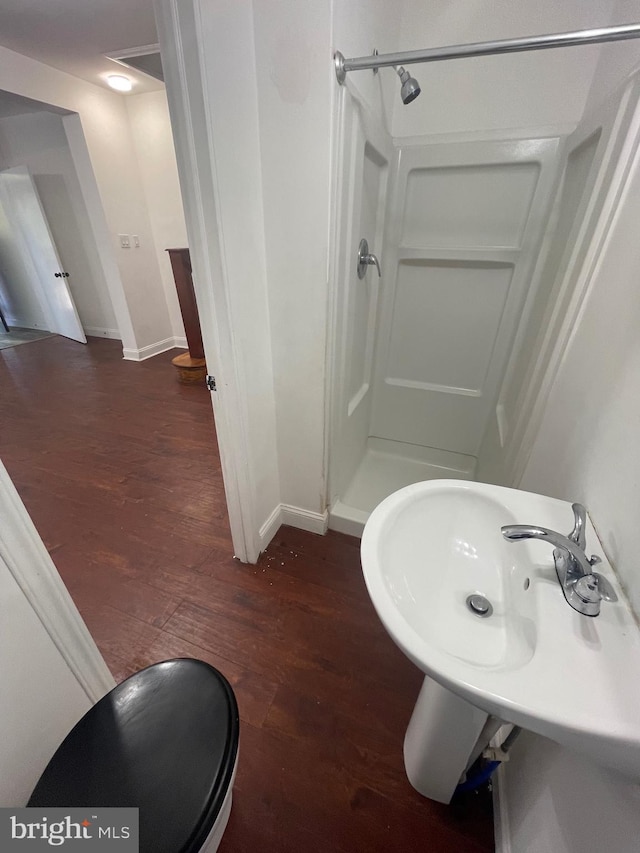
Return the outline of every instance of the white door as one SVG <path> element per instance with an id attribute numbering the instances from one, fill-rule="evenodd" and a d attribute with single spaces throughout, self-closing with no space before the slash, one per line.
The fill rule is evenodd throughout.
<path id="1" fill-rule="evenodd" d="M 395 167 L 393 196 L 390 204 L 385 277 L 382 293 L 371 435 L 381 438 L 476 456 L 497 397 L 529 284 L 551 196 L 559 145 L 558 138 L 541 139 L 420 144 L 401 147 Z"/>
<path id="2" fill-rule="evenodd" d="M 53 332 L 86 344 L 86 338 L 67 283 L 67 275 L 62 266 L 33 179 L 25 166 L 0 171 L 0 199 L 27 272 L 43 309 L 48 329 Z"/>

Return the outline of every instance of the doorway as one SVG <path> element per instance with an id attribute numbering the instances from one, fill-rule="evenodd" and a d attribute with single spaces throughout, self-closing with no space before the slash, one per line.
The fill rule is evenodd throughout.
<path id="1" fill-rule="evenodd" d="M 56 107 L 4 91 L 0 95 L 0 296 L 3 315 L 9 327 L 32 333 L 36 330 L 46 331 L 86 343 L 86 335 L 121 339 L 104 268 L 92 224 L 92 215 L 87 205 L 66 131 L 65 119 L 73 121 L 77 116 L 66 116 Z M 35 335 L 16 332 L 13 337 L 27 340 Z M 11 333 L 7 333 L 8 343 L 12 340 Z"/>
<path id="2" fill-rule="evenodd" d="M 163 638 L 162 628 L 184 598 L 183 592 L 201 575 L 212 574 L 218 564 L 235 569 L 216 442 L 212 440 L 213 419 L 207 388 L 181 386 L 174 378 L 170 360 L 165 354 L 134 365 L 122 359 L 119 342 L 91 337 L 86 347 L 59 336 L 0 352 L 0 385 L 3 428 L 0 437 L 0 455 L 68 590 L 117 680 L 151 661 L 152 645 Z"/>
<path id="3" fill-rule="evenodd" d="M 166 247 L 187 246 L 174 162 L 174 185 L 170 184 L 164 157 L 173 153 L 164 93 L 154 91 L 123 113 L 130 121 L 132 156 L 136 156 L 136 136 L 145 140 L 146 163 L 140 178 L 139 198 L 160 169 L 164 172 L 162 184 L 152 186 L 146 203 L 154 212 L 123 224 L 124 235 L 109 232 L 79 113 L 61 114 L 56 107 L 10 95 L 14 111 L 27 107 L 28 112 L 0 118 L 0 167 L 33 183 L 62 258 L 55 271 L 69 274 L 51 280 L 68 288 L 80 334 L 50 337 L 0 353 L 0 406 L 3 421 L 0 455 L 75 603 L 118 680 L 162 652 L 150 648 L 183 599 L 182 588 L 193 585 L 193 574 L 228 564 L 235 569 L 210 393 L 204 384 L 192 388 L 178 384 L 171 360 L 186 344 Z M 53 325 L 46 313 L 45 273 L 35 270 L 24 302 L 40 315 L 29 315 L 13 309 L 19 300 L 6 300 L 9 322 L 32 326 L 31 333 L 70 331 Z M 155 298 L 146 312 L 140 304 L 134 326 L 118 268 L 122 257 L 124 266 L 139 269 L 140 299 L 149 299 L 143 283 L 153 281 Z M 15 271 L 9 264 L 4 277 L 19 295 Z M 27 263 L 31 258 L 29 238 L 21 233 Z M 158 318 L 164 303 L 165 324 L 153 323 L 153 310 Z M 157 266 L 151 274 L 146 265 L 151 257 Z M 170 199 L 177 203 L 180 213 L 171 213 Z"/>
<path id="4" fill-rule="evenodd" d="M 58 334 L 85 344 L 86 338 L 68 282 L 69 273 L 64 271 L 36 185 L 27 167 L 21 166 L 0 170 L 0 227 L 2 238 L 0 249 L 0 261 L 2 268 L 3 323 L 9 340 L 11 333 L 6 318 L 8 308 L 13 325 L 23 330 L 38 329 Z M 59 217 L 65 223 L 67 218 Z"/>

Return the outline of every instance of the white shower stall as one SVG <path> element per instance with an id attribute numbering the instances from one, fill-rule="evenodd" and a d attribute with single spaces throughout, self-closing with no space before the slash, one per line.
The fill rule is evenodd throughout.
<path id="1" fill-rule="evenodd" d="M 402 105 L 393 69 L 379 69 L 378 80 L 387 74 L 386 83 L 359 80 L 372 71 L 351 72 L 337 94 L 334 168 L 335 174 L 330 352 L 329 483 L 330 528 L 359 536 L 371 510 L 390 493 L 410 483 L 437 478 L 476 479 L 516 487 L 546 391 L 577 315 L 597 241 L 613 211 L 637 132 L 638 81 L 633 76 L 597 103 L 587 103 L 578 121 L 513 127 L 414 133 L 429 126 L 430 90 L 423 82 L 423 95 L 408 106 Z M 362 280 L 357 275 L 357 251 L 363 237 L 380 262 L 380 275 L 372 264 Z M 435 65 L 412 67 L 416 77 L 429 78 Z M 503 63 L 507 74 L 513 57 L 492 59 Z M 376 108 L 375 86 L 381 87 Z M 572 61 L 581 60 L 578 47 Z"/>

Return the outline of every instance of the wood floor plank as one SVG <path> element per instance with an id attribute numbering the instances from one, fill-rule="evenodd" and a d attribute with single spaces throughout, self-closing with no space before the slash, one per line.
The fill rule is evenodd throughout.
<path id="1" fill-rule="evenodd" d="M 459 830 L 438 819 L 427 805 L 423 813 L 415 812 L 398 798 L 391 799 L 362 784 L 350 760 L 353 756 L 334 750 L 332 756 L 316 742 L 313 746 L 268 730 L 257 730 L 246 724 L 241 727 L 241 748 L 250 754 L 237 776 L 237 802 L 242 801 L 242 809 L 249 809 L 259 824 L 275 813 L 283 824 L 303 826 L 317 839 L 315 849 L 331 850 L 338 849 L 358 851 L 381 850 L 403 853 L 425 850 L 435 853 L 479 853 L 488 849 L 484 843 L 468 837 L 463 827 Z M 269 781 L 268 787 L 257 792 L 253 780 L 257 777 Z M 308 811 L 304 805 L 314 800 L 314 811 Z M 369 773 L 375 778 L 375 765 L 372 761 Z"/>
<path id="2" fill-rule="evenodd" d="M 183 387 L 176 382 L 170 352 L 138 364 L 123 361 L 119 342 L 91 339 L 87 346 L 55 337 L 0 352 L 0 454 L 81 613 L 117 681 L 146 665 L 174 657 L 196 657 L 221 670 L 234 686 L 241 716 L 241 748 L 232 813 L 220 853 L 299 853 L 306 850 L 336 853 L 413 853 L 485 853 L 493 848 L 491 812 L 472 804 L 453 809 L 424 800 L 410 787 L 403 770 L 402 740 L 423 676 L 390 641 L 370 602 L 361 572 L 358 539 L 330 532 L 323 537 L 283 526 L 256 566 L 242 566 L 233 556 L 209 393 L 204 387 Z"/>
<path id="3" fill-rule="evenodd" d="M 94 602 L 82 601 L 81 606 L 81 614 L 98 647 L 104 656 L 117 682 L 122 680 L 136 671 L 133 650 L 140 652 L 147 650 L 160 635 L 160 629 L 98 601 Z"/>
<path id="4" fill-rule="evenodd" d="M 207 662 L 223 673 L 232 685 L 237 699 L 241 719 L 257 728 L 261 727 L 266 719 L 278 686 L 254 672 L 227 660 L 207 650 L 162 631 L 148 648 L 138 654 L 133 662 L 137 670 L 153 663 L 179 657 L 195 658 Z"/>

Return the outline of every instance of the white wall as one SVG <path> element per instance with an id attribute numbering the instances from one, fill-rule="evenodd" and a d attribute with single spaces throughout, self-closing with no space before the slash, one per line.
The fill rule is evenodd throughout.
<path id="1" fill-rule="evenodd" d="M 334 0 L 332 12 L 332 53 L 338 49 L 346 58 L 371 55 L 375 47 L 379 53 L 395 52 L 400 49 L 400 35 L 402 12 L 405 2 L 391 3 L 386 0 Z M 348 88 L 354 88 L 390 132 L 398 79 L 392 69 L 386 69 L 377 74 L 367 71 L 348 74 L 346 84 Z M 336 78 L 332 73 L 331 85 L 336 86 Z"/>
<path id="2" fill-rule="evenodd" d="M 187 247 L 188 244 L 166 94 L 164 90 L 129 96 L 125 100 L 145 197 L 148 209 L 152 238 L 168 308 L 173 335 L 186 344 L 185 333 L 170 262 L 166 249 Z"/>
<path id="3" fill-rule="evenodd" d="M 640 246 L 637 239 L 637 224 L 640 213 L 640 152 L 636 152 L 634 166 L 589 287 L 587 296 L 546 405 L 544 415 L 520 488 L 586 504 L 607 556 L 621 578 L 636 612 L 640 614 L 640 569 L 637 545 L 637 527 L 640 508 L 640 449 L 637 439 L 640 429 L 640 292 L 636 284 L 640 275 Z M 514 748 L 506 773 L 505 795 L 509 808 L 514 853 L 574 853 L 603 849 L 597 838 L 612 853 L 631 853 L 636 850 L 640 829 L 637 783 L 589 764 L 542 739 L 531 736 Z M 579 802 L 598 802 L 598 809 L 579 809 Z M 608 832 L 601 832 L 604 820 Z"/>
<path id="4" fill-rule="evenodd" d="M 640 212 L 640 164 L 636 162 L 635 171 L 622 200 L 580 318 L 548 399 L 544 416 L 522 482 L 522 487 L 568 500 L 579 500 L 587 506 L 606 552 L 626 587 L 636 612 L 640 614 L 640 573 L 636 531 L 640 498 L 640 448 L 637 439 L 640 422 L 640 290 L 637 285 L 640 268 L 640 245 L 637 239 L 637 223 Z"/>
<path id="5" fill-rule="evenodd" d="M 79 114 L 118 265 L 119 276 L 133 327 L 133 341 L 128 341 L 119 321 L 125 347 L 135 350 L 172 338 L 172 330 L 159 268 L 124 96 L 92 84 L 4 48 L 0 48 L 0 88 L 62 109 Z M 121 233 L 140 235 L 140 249 L 119 249 L 117 235 Z M 118 304 L 111 298 L 118 317 Z"/>
<path id="6" fill-rule="evenodd" d="M 511 128 L 533 128 L 575 124 L 581 117 L 599 56 L 599 46 L 589 46 L 430 63 L 410 67 L 421 85 L 422 94 L 411 105 L 403 105 L 398 93 L 394 101 L 392 131 L 394 137 Z M 400 39 L 401 51 L 565 31 L 609 24 L 613 0 L 585 3 L 580 0 L 541 0 L 535 3 L 515 0 L 436 0 L 427 4 L 420 0 L 405 0 Z M 382 69 L 380 74 L 394 75 L 391 69 Z"/>
<path id="7" fill-rule="evenodd" d="M 599 767 L 573 752 L 562 748 L 549 740 L 524 731 L 510 753 L 510 760 L 500 767 L 500 782 L 508 810 L 510 853 L 632 853 L 637 853 L 640 828 L 640 786 L 610 770 Z M 507 853 L 508 848 L 497 848 L 497 853 Z"/>
<path id="8" fill-rule="evenodd" d="M 88 224 L 87 212 L 70 152 L 61 116 L 48 112 L 41 112 L 0 119 L 0 170 L 23 164 L 28 167 L 32 175 L 64 269 L 70 274 L 68 281 L 84 330 L 88 334 L 119 337 L 116 321 L 101 266 L 98 262 L 94 239 Z"/>
<path id="9" fill-rule="evenodd" d="M 258 90 L 260 148 L 267 283 L 277 425 L 278 460 L 281 502 L 316 514 L 325 512 L 324 453 L 326 337 L 331 195 L 331 141 L 336 112 L 337 83 L 331 59 L 335 49 L 347 56 L 370 54 L 375 46 L 381 51 L 396 49 L 401 20 L 396 7 L 383 0 L 371 2 L 301 0 L 263 0 L 252 4 Z M 391 104 L 395 93 L 393 77 L 366 72 L 348 79 L 387 128 L 390 124 Z"/>
<path id="10" fill-rule="evenodd" d="M 603 44 L 600 49 L 599 59 L 588 96 L 589 106 L 594 107 L 606 98 L 627 75 L 640 65 L 640 49 L 638 40 L 634 39 L 615 43 Z M 610 15 L 610 25 L 631 24 L 640 22 L 640 3 L 636 0 L 618 0 L 613 5 Z"/>
<path id="11" fill-rule="evenodd" d="M 2 649 L 0 660 L 0 717 L 2 721 L 2 736 L 0 740 L 0 806 L 21 806 L 25 804 L 48 761 L 71 728 L 90 707 L 91 703 L 5 564 L 0 557 L 0 597 L 3 615 L 0 621 L 0 642 Z"/>
<path id="12" fill-rule="evenodd" d="M 253 3 L 255 38 L 261 169 L 269 313 L 276 411 L 281 502 L 318 513 L 324 512 L 323 476 L 324 378 L 330 182 L 331 88 L 329 3 L 294 0 L 262 0 Z"/>
<path id="13" fill-rule="evenodd" d="M 335 48 L 349 56 L 394 48 L 400 19 L 391 6 L 382 0 L 374 2 L 273 0 L 252 3 L 258 89 L 260 148 L 267 283 L 277 425 L 278 459 L 281 503 L 316 514 L 325 512 L 324 445 L 326 334 L 331 196 L 331 144 L 337 86 L 331 58 Z M 353 82 L 374 111 L 389 123 L 392 81 L 370 73 Z"/>

